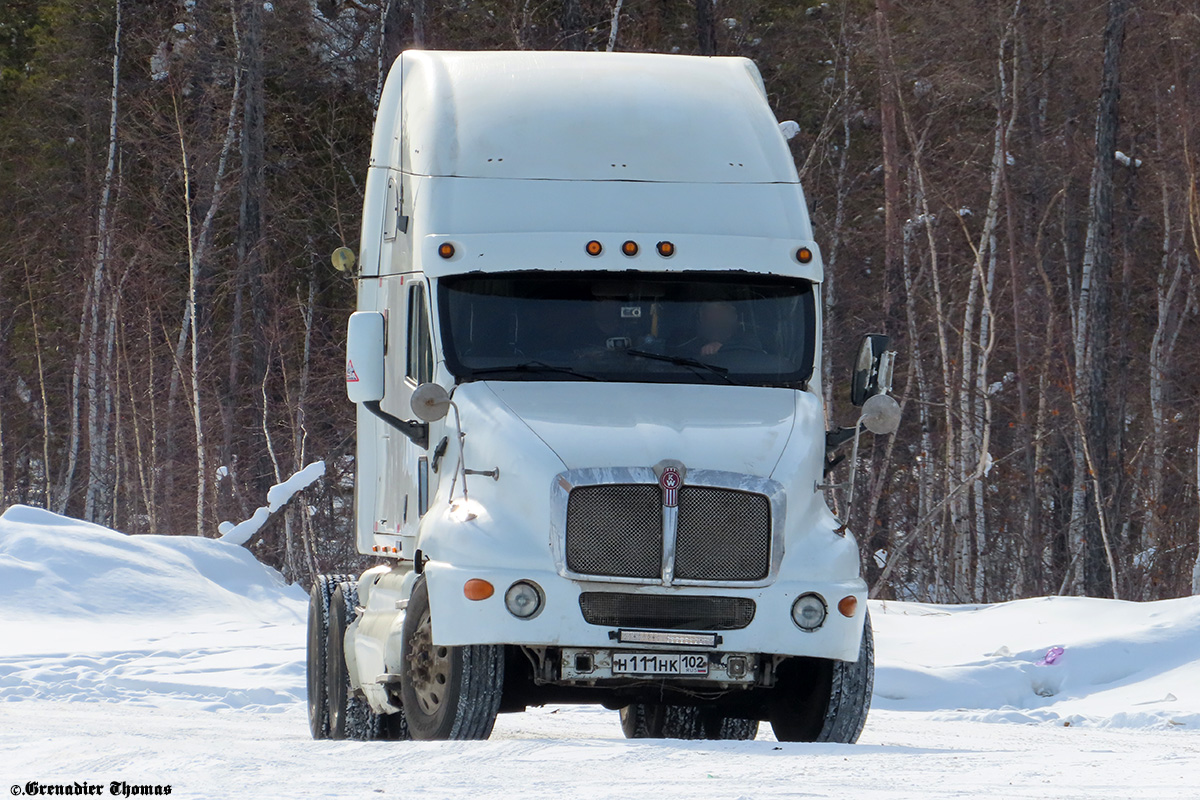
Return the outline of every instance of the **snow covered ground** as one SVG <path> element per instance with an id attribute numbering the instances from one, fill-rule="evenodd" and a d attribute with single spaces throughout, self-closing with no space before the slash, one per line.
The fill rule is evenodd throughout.
<path id="1" fill-rule="evenodd" d="M 552 707 L 501 717 L 491 741 L 450 743 L 318 742 L 309 740 L 303 702 L 305 595 L 234 544 L 191 537 L 128 536 L 26 507 L 13 507 L 0 518 L 0 788 L 29 784 L 101 786 L 106 797 L 114 780 L 133 786 L 171 785 L 173 797 L 337 798 L 748 798 L 797 797 L 1200 798 L 1200 597 L 1144 604 L 1073 598 L 1046 598 L 975 607 L 873 602 L 878 667 L 873 710 L 858 746 L 777 744 L 765 724 L 757 742 L 625 741 L 614 712 L 592 707 Z M 1054 646 L 1063 651 L 1051 664 L 1038 664 Z"/>

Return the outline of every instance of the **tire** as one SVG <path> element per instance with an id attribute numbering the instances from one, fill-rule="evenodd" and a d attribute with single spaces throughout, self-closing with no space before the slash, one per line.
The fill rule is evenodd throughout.
<path id="1" fill-rule="evenodd" d="M 422 578 L 413 587 L 402 626 L 403 654 L 401 669 L 401 694 L 409 732 L 415 740 L 485 740 L 490 736 L 499 708 L 504 682 L 504 646 L 498 645 L 434 646 L 432 638 L 432 629 L 427 587 Z"/>
<path id="2" fill-rule="evenodd" d="M 701 709 L 695 707 L 666 705 L 662 710 L 663 725 L 662 730 L 662 737 L 669 739 L 694 740 L 704 738 L 704 729 L 701 717 Z"/>
<path id="3" fill-rule="evenodd" d="M 662 738 L 692 740 L 700 739 L 717 740 L 744 740 L 756 738 L 759 725 L 758 721 L 727 716 L 713 709 L 650 703 L 635 703 L 620 709 L 621 725 L 626 738 Z"/>
<path id="4" fill-rule="evenodd" d="M 373 732 L 376 739 L 392 741 L 405 741 L 413 739 L 408 728 L 405 712 L 401 710 L 400 712 L 388 714 L 376 715 L 377 725 Z"/>
<path id="5" fill-rule="evenodd" d="M 328 694 L 326 688 L 326 651 L 328 635 L 329 607 L 330 598 L 337 585 L 347 578 L 343 575 L 317 575 L 310 592 L 307 627 L 306 677 L 308 717 L 311 736 L 315 739 L 329 739 Z"/>
<path id="6" fill-rule="evenodd" d="M 621 708 L 619 712 L 623 733 L 627 739 L 656 738 L 663 738 L 664 719 L 663 714 L 665 706 L 661 704 L 634 703 Z"/>
<path id="7" fill-rule="evenodd" d="M 714 720 L 708 723 L 706 739 L 747 741 L 756 739 L 760 725 L 759 720 L 718 715 Z"/>
<path id="8" fill-rule="evenodd" d="M 861 734 L 869 711 L 874 679 L 873 635 L 869 614 L 864 622 L 863 636 L 858 661 L 850 662 L 822 659 L 790 659 L 781 664 L 771 712 L 771 725 L 777 739 L 782 742 L 816 742 L 855 743 Z"/>
<path id="9" fill-rule="evenodd" d="M 338 740 L 345 739 L 365 740 L 378 738 L 379 721 L 362 698 L 355 695 L 350 680 L 344 653 L 345 632 L 349 624 L 354 620 L 357 595 L 356 581 L 343 581 L 337 585 L 330 598 L 326 658 L 326 693 L 328 698 L 329 738 Z"/>

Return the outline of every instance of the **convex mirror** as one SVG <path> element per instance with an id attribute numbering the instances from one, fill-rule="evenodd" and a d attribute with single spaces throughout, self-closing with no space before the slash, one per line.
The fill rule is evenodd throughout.
<path id="1" fill-rule="evenodd" d="M 438 384 L 430 382 L 419 385 L 413 392 L 410 403 L 414 414 L 421 420 L 428 423 L 443 419 L 447 415 L 451 402 L 450 396 L 445 388 Z"/>
<path id="2" fill-rule="evenodd" d="M 898 428 L 901 415 L 900 407 L 896 400 L 887 394 L 877 394 L 868 398 L 862 407 L 861 422 L 871 433 L 878 435 L 886 435 L 894 433 Z"/>

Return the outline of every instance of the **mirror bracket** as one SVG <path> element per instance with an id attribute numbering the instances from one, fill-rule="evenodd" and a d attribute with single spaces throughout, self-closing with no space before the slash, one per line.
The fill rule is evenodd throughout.
<path id="1" fill-rule="evenodd" d="M 825 448 L 827 456 L 831 455 L 843 445 L 853 439 L 857 426 L 850 427 L 839 427 L 834 430 L 826 431 L 825 444 Z"/>
<path id="2" fill-rule="evenodd" d="M 427 423 L 403 420 L 381 409 L 379 401 L 366 401 L 361 404 L 370 412 L 407 437 L 422 449 L 428 449 L 429 443 L 429 427 Z"/>
<path id="3" fill-rule="evenodd" d="M 856 427 L 840 427 L 826 432 L 825 443 L 825 454 L 826 458 L 822 477 L 828 477 L 832 470 L 845 459 L 846 455 L 835 456 L 836 452 L 845 444 L 853 440 L 856 432 Z M 843 488 L 841 484 L 834 485 L 823 485 L 819 488 Z"/>

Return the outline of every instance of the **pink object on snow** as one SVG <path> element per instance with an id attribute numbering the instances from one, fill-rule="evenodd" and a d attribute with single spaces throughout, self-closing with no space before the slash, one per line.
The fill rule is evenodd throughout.
<path id="1" fill-rule="evenodd" d="M 1034 664 L 1040 666 L 1053 665 L 1065 652 L 1064 648 L 1060 646 L 1052 646 L 1046 653 L 1044 657 Z"/>

